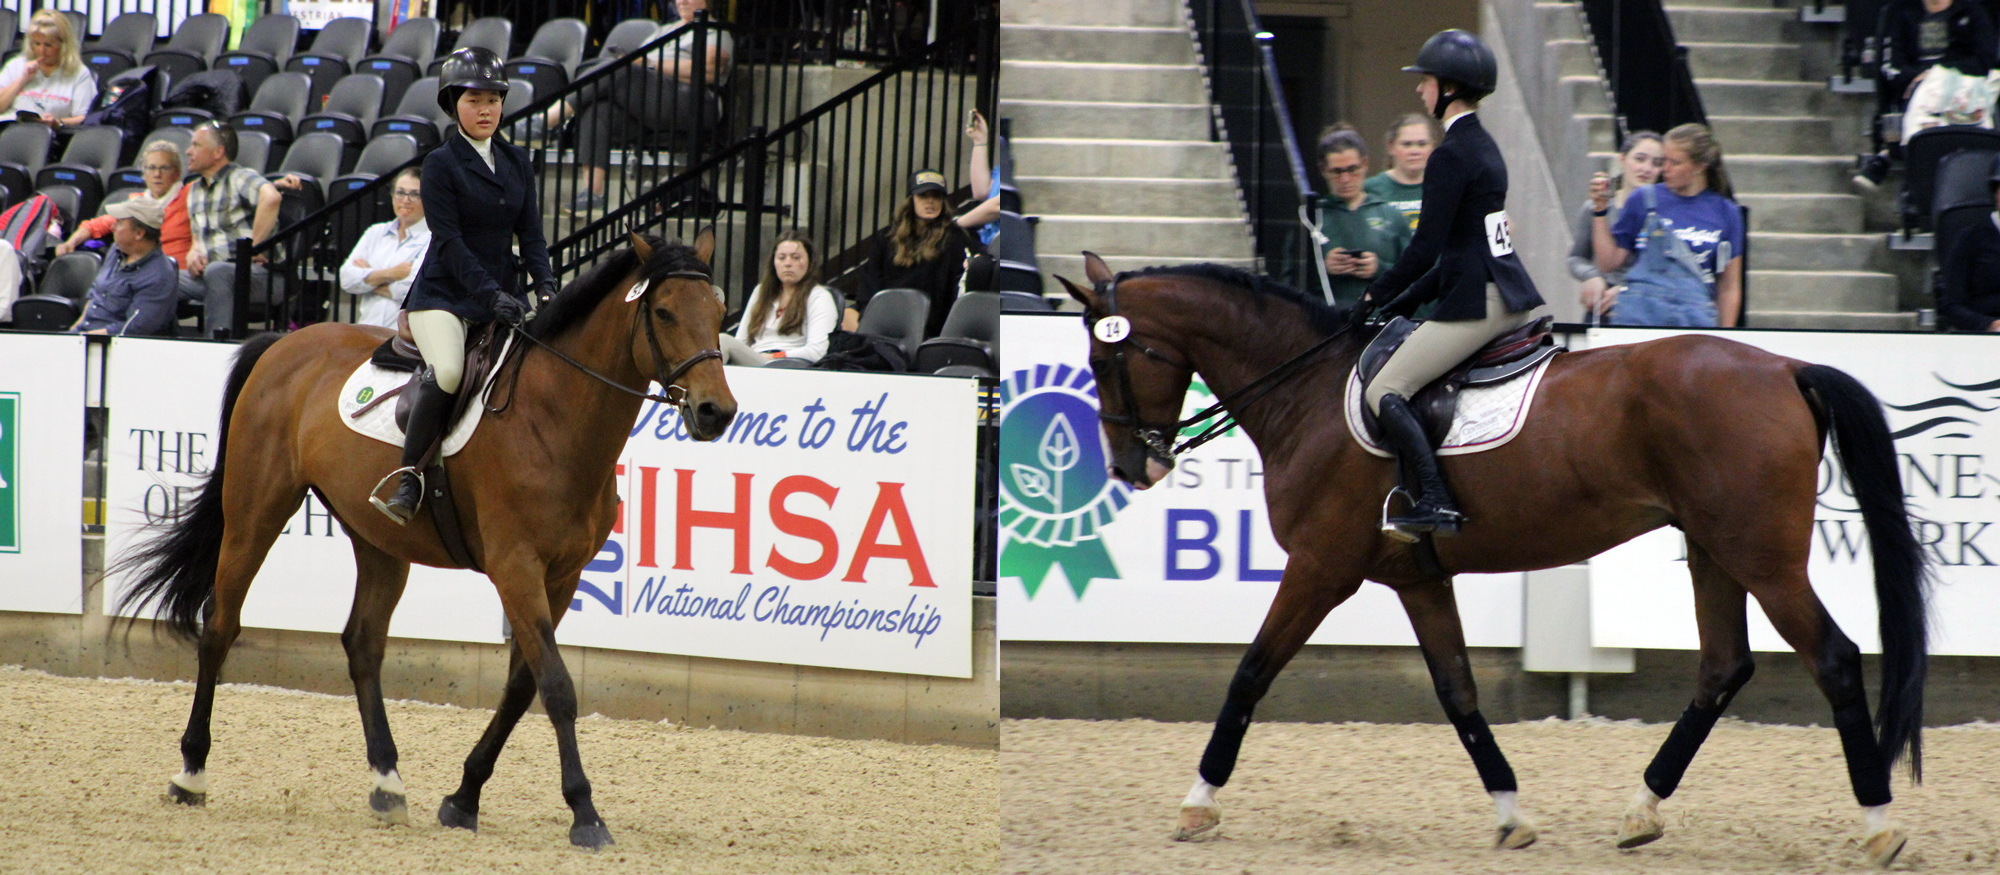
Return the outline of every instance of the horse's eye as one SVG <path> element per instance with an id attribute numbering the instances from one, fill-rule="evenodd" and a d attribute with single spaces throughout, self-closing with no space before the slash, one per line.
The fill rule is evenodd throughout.
<path id="1" fill-rule="evenodd" d="M 654 309 L 655 316 L 662 321 L 669 322 L 675 321 L 675 317 L 672 311 L 665 307 L 657 305 Z"/>

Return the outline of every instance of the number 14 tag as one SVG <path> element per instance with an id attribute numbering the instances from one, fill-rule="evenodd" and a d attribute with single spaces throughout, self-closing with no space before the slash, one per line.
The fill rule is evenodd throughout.
<path id="1" fill-rule="evenodd" d="M 1500 257 L 1512 254 L 1515 250 L 1511 240 L 1511 229 L 1507 214 L 1504 210 L 1487 214 L 1484 218 L 1487 244 L 1493 257 Z"/>

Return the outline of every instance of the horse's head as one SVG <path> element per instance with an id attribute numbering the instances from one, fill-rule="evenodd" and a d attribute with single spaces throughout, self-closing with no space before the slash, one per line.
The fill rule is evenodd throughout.
<path id="1" fill-rule="evenodd" d="M 638 372 L 661 384 L 667 397 L 677 400 L 689 433 L 698 440 L 710 441 L 722 436 L 737 411 L 737 404 L 727 384 L 717 342 L 725 309 L 710 282 L 709 268 L 716 243 L 713 228 L 703 230 L 694 242 L 693 257 L 654 267 L 654 246 L 636 233 L 631 238 L 641 266 L 622 286 L 624 301 L 639 307 L 631 334 L 631 355 Z"/>
<path id="2" fill-rule="evenodd" d="M 1148 311 L 1146 295 L 1130 296 L 1150 280 L 1135 277 L 1122 288 L 1103 260 L 1094 253 L 1084 252 L 1085 270 L 1092 287 L 1087 290 L 1058 275 L 1070 295 L 1085 306 L 1084 318 L 1092 336 L 1089 362 L 1096 381 L 1101 424 L 1110 448 L 1110 475 L 1143 491 L 1167 475 L 1174 465 L 1172 446 L 1178 432 L 1179 415 L 1194 372 L 1184 351 L 1177 348 L 1156 314 Z"/>

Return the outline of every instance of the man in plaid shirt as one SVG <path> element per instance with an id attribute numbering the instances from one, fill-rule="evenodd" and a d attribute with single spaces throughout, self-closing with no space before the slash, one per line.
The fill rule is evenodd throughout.
<path id="1" fill-rule="evenodd" d="M 247 236 L 259 244 L 275 230 L 282 197 L 278 188 L 253 169 L 235 163 L 237 134 L 226 122 L 208 122 L 195 131 L 187 151 L 188 167 L 196 176 L 188 182 L 187 209 L 193 240 L 179 279 L 179 293 L 184 300 L 204 300 L 204 325 L 208 336 L 231 327 L 234 302 L 234 266 L 230 261 L 235 239 Z M 264 256 L 259 255 L 253 268 L 252 303 L 275 304 Z"/>

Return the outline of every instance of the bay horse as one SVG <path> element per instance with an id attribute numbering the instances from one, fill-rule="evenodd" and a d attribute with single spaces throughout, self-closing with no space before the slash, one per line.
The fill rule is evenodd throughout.
<path id="1" fill-rule="evenodd" d="M 1861 384 L 1840 370 L 1789 359 L 1724 339 L 1695 335 L 1561 354 L 1549 364 L 1525 429 L 1504 447 L 1440 460 L 1469 520 L 1459 536 L 1435 541 L 1443 575 L 1423 572 L 1412 546 L 1383 536 L 1377 518 L 1396 476 L 1396 462 L 1367 454 L 1351 436 L 1341 409 L 1342 389 L 1370 336 L 1333 308 L 1261 277 L 1214 265 L 1150 268 L 1114 276 L 1098 256 L 1084 253 L 1088 289 L 1059 277 L 1095 328 L 1089 348 L 1113 476 L 1144 490 L 1171 470 L 1184 397 L 1194 374 L 1201 376 L 1262 453 L 1270 527 L 1288 556 L 1276 597 L 1231 683 L 1173 837 L 1196 841 L 1216 835 L 1222 818 L 1213 793 L 1228 782 L 1256 703 L 1325 617 L 1369 579 L 1395 589 L 1408 615 L 1441 703 L 1497 808 L 1499 847 L 1526 847 L 1538 833 L 1518 804 L 1515 778 L 1479 709 L 1449 574 L 1527 571 L 1576 563 L 1653 529 L 1672 524 L 1685 532 L 1701 645 L 1695 696 L 1650 764 L 1620 826 L 1620 847 L 1643 845 L 1664 833 L 1658 803 L 1673 793 L 1704 738 L 1754 668 L 1747 637 L 1746 595 L 1754 597 L 1828 698 L 1865 824 L 1863 849 L 1871 862 L 1886 867 L 1908 839 L 1888 818 L 1890 767 L 1906 750 L 1913 779 L 1920 779 L 1922 698 L 1926 666 L 1926 561 L 1912 531 L 1890 434 L 1878 402 Z M 1829 431 L 1859 500 L 1873 556 L 1883 656 L 1878 722 L 1871 728 L 1858 647 L 1842 633 L 1809 586 L 1807 570 L 1821 448 Z"/>
<path id="2" fill-rule="evenodd" d="M 594 807 L 575 739 L 576 693 L 554 637 L 584 567 L 600 550 L 618 512 L 614 470 L 650 380 L 660 382 L 699 441 L 721 436 L 737 410 L 716 349 L 723 308 L 708 282 L 714 235 L 704 230 L 693 247 L 639 238 L 561 291 L 520 331 L 546 345 L 551 354 L 523 346 L 494 396 L 513 390 L 511 403 L 489 408 L 472 439 L 450 461 L 466 545 L 497 588 L 512 634 L 508 679 L 496 714 L 464 763 L 461 785 L 441 803 L 437 817 L 445 826 L 476 830 L 481 790 L 513 728 L 539 692 L 557 736 L 563 795 L 574 816 L 570 842 L 593 850 L 614 841 Z M 183 769 L 170 783 L 168 796 L 183 805 L 204 805 L 214 687 L 238 629 L 245 595 L 268 551 L 310 489 L 352 539 L 357 571 L 354 605 L 342 636 L 375 782 L 369 808 L 384 822 L 408 823 L 406 797 L 382 700 L 380 677 L 390 619 L 405 586 L 410 563 L 456 568 L 432 525 L 428 500 L 406 528 L 372 509 L 367 498 L 382 472 L 399 467 L 401 448 L 360 435 L 340 422 L 336 399 L 346 379 L 388 335 L 382 328 L 320 323 L 286 335 L 264 334 L 244 342 L 227 377 L 215 464 L 189 511 L 119 561 L 135 581 L 120 603 L 129 609 L 157 602 L 155 615 L 174 633 L 198 642 L 199 668 L 192 712 L 181 742 Z"/>

